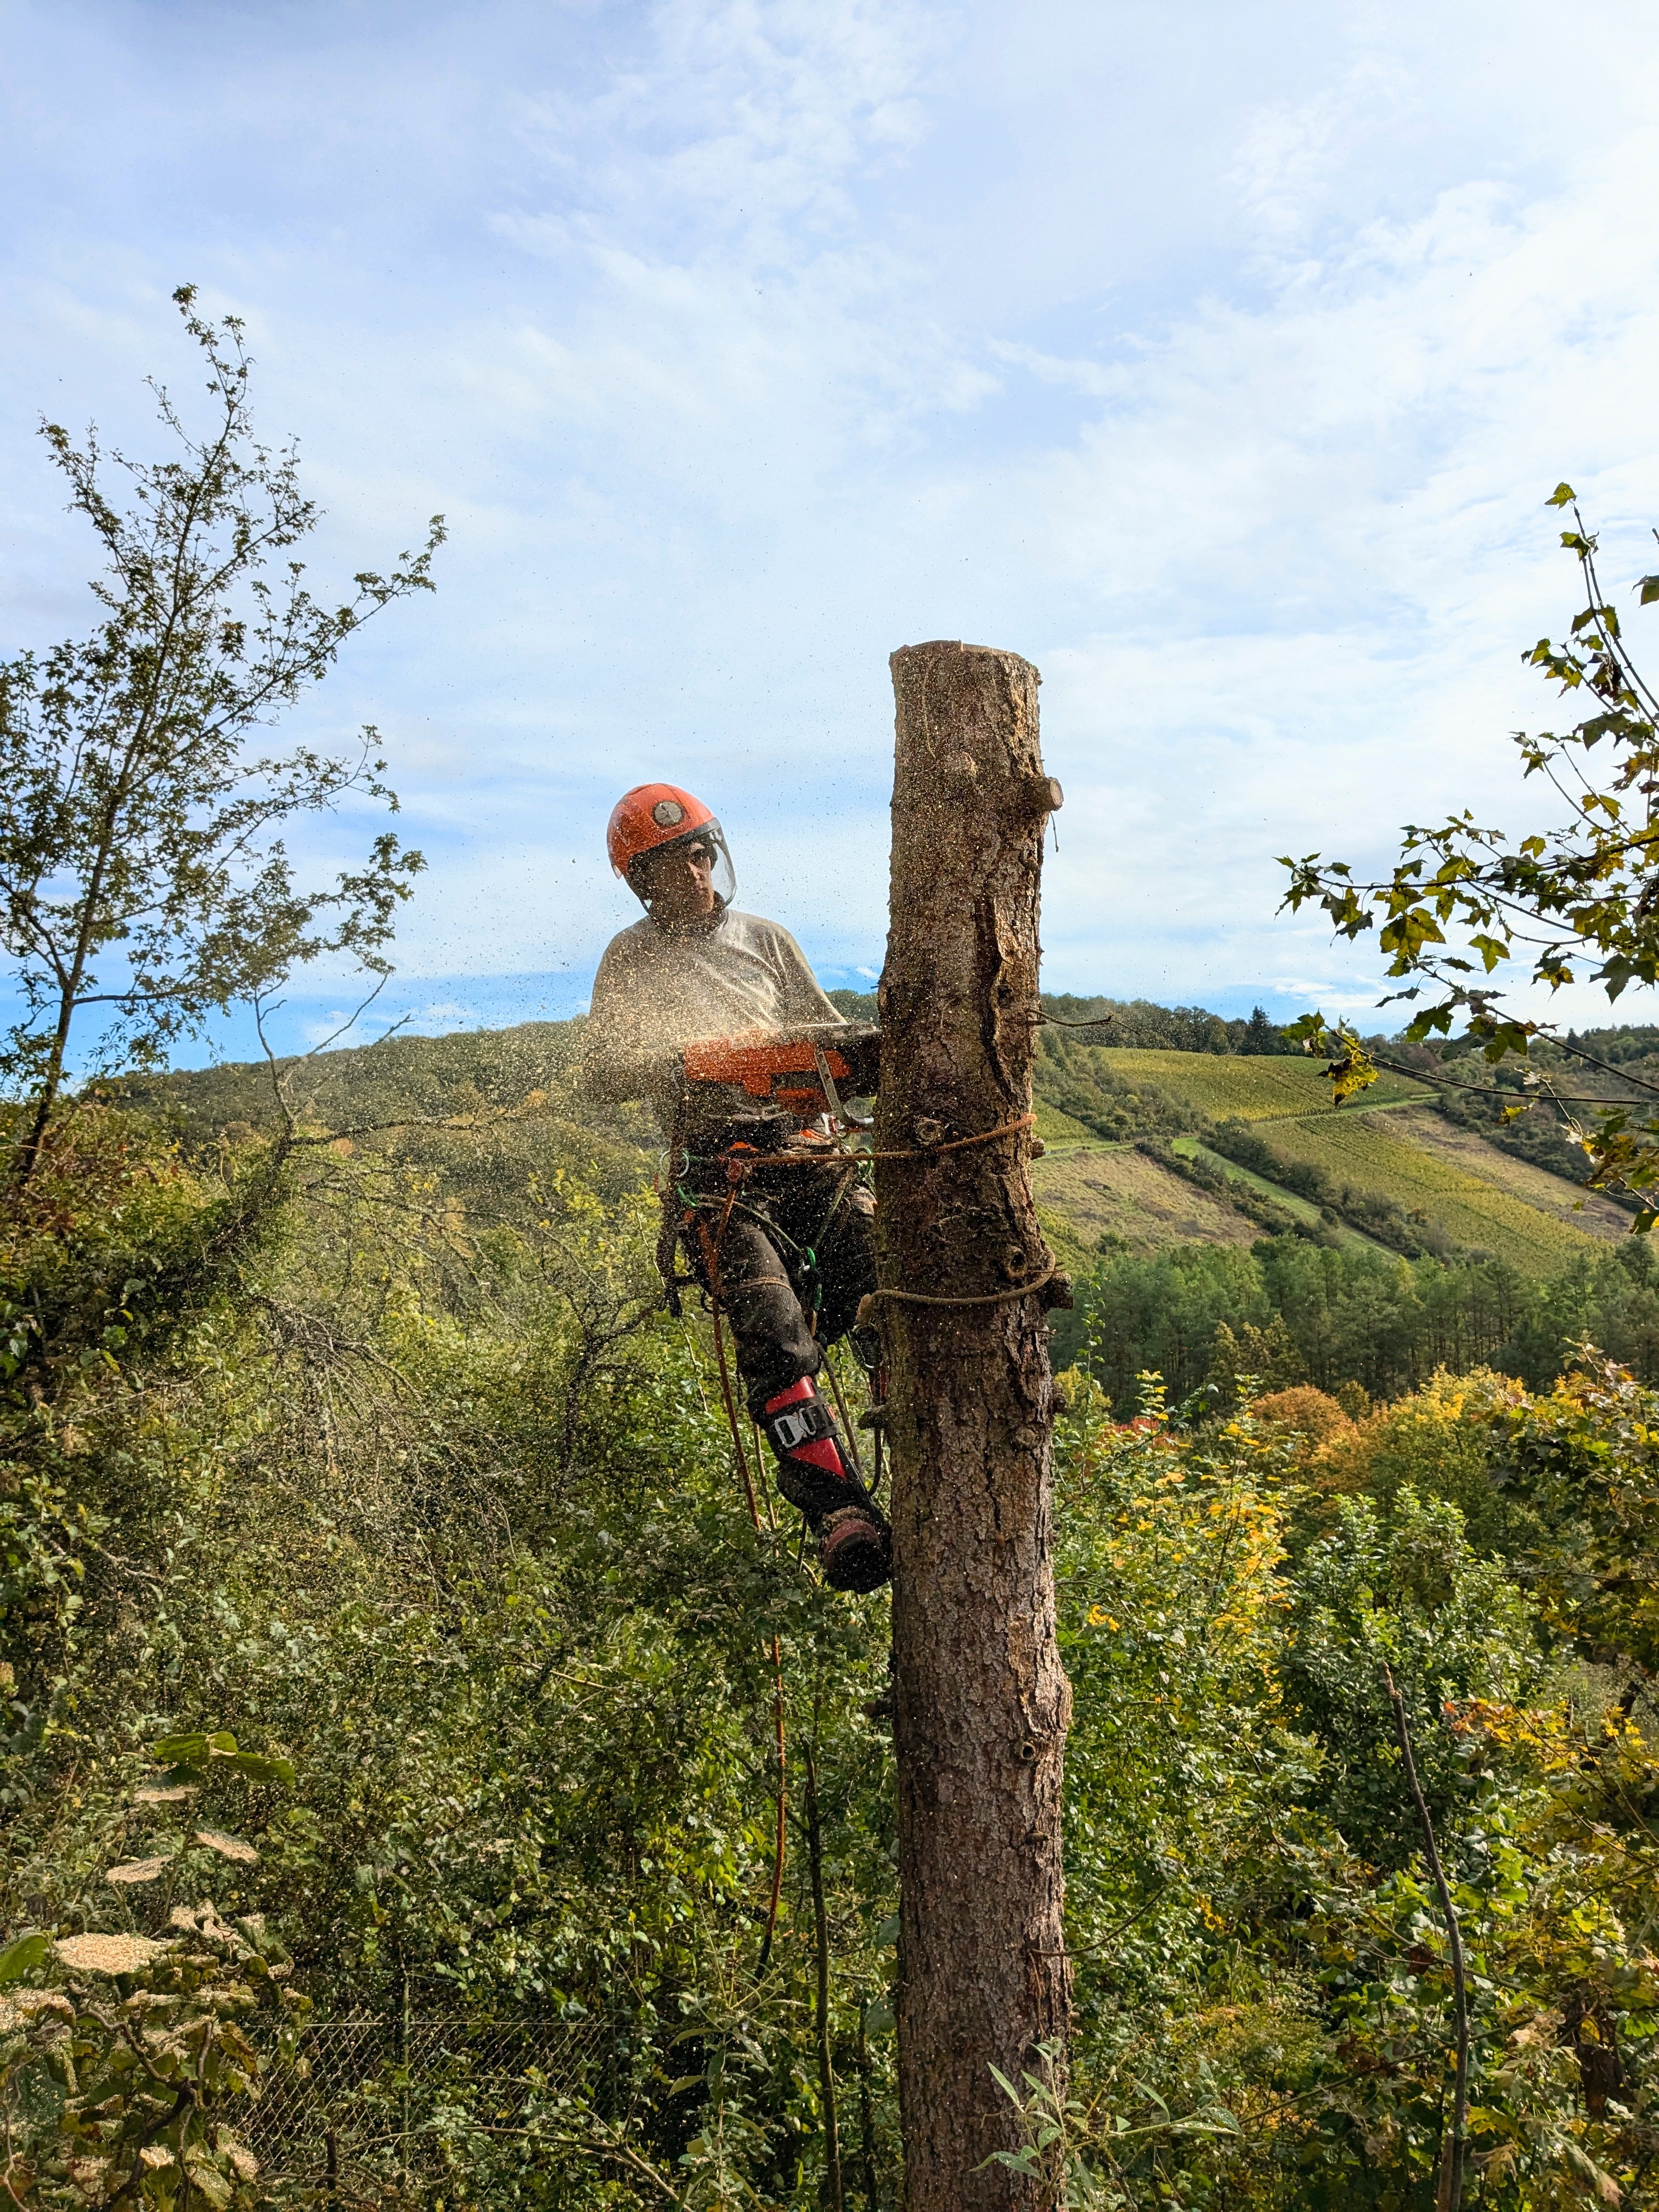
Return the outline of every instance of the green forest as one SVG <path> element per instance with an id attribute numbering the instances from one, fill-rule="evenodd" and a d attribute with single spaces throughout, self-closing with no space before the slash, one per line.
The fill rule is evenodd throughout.
<path id="1" fill-rule="evenodd" d="M 843 2209 L 898 2203 L 891 2001 L 896 1904 L 885 1595 L 848 1600 L 819 1585 L 765 1480 L 751 1518 L 722 1414 L 708 1317 L 662 1310 L 645 1133 L 574 1100 L 569 1032 L 551 1025 L 489 1036 L 401 1040 L 281 1068 L 132 1079 L 65 1112 L 5 1220 L 6 2182 L 16 2203 L 210 2204 L 821 2206 L 833 2137 Z M 1056 1443 L 1060 1638 L 1076 1704 L 1066 1765 L 1067 1922 L 1078 2021 L 1063 2111 L 1024 2087 L 1031 2140 L 1060 2129 L 1073 2203 L 1132 2206 L 1429 2205 L 1442 2130 L 1452 1986 L 1381 1670 L 1399 1679 L 1470 1963 L 1473 2202 L 1505 2206 L 1643 2200 L 1659 2144 L 1650 2111 L 1659 1966 L 1649 1955 L 1659 1765 L 1642 1719 L 1654 1645 L 1659 1397 L 1597 1353 L 1553 1368 L 1548 1332 L 1601 1331 L 1640 1361 L 1653 1290 L 1644 1243 L 1536 1291 L 1491 1264 L 1352 1252 L 1291 1233 L 1151 1260 L 1109 1252 L 1080 1284 Z M 185 2106 L 214 2124 L 183 2142 Z"/>

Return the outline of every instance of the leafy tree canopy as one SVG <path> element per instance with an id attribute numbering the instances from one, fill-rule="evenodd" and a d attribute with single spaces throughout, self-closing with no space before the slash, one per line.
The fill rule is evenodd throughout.
<path id="1" fill-rule="evenodd" d="M 313 597 L 295 550 L 317 526 L 318 509 L 301 489 L 295 447 L 272 450 L 255 437 L 247 400 L 252 369 L 239 320 L 204 321 L 186 286 L 173 296 L 204 362 L 211 404 L 204 428 L 195 431 L 164 386 L 154 386 L 161 421 L 176 444 L 169 459 L 138 462 L 46 422 L 40 432 L 106 560 L 92 588 L 102 617 L 88 637 L 0 662 L 0 933 L 26 1002 L 0 1065 L 36 1108 L 18 1166 L 27 1178 L 63 1080 L 72 1024 L 90 1008 L 103 1013 L 100 1052 L 106 1066 L 153 1064 L 229 1003 L 268 992 L 297 965 L 330 954 L 383 975 L 393 916 L 422 860 L 384 830 L 363 863 L 325 888 L 301 884 L 283 841 L 286 825 L 358 794 L 396 807 L 372 727 L 349 753 L 254 751 L 255 738 L 328 672 L 348 636 L 394 599 L 431 588 L 430 562 L 445 533 L 435 517 L 419 554 L 400 556 L 390 575 L 359 572 L 350 597 L 330 606 Z"/>
<path id="2" fill-rule="evenodd" d="M 1480 825 L 1467 810 L 1437 825 L 1407 825 L 1399 857 L 1388 878 L 1358 880 L 1350 864 L 1316 854 L 1281 860 L 1291 875 L 1285 905 L 1322 907 L 1338 933 L 1352 939 L 1376 927 L 1401 1000 L 1434 996 L 1413 1014 L 1404 1034 L 1414 1042 L 1458 1024 L 1494 1063 L 1547 1036 L 1571 1060 L 1604 1073 L 1607 1065 L 1583 1045 L 1505 1006 L 1514 978 L 1554 991 L 1577 981 L 1594 981 L 1616 1000 L 1630 984 L 1659 981 L 1659 698 L 1637 666 L 1596 566 L 1597 539 L 1586 530 L 1571 484 L 1560 483 L 1547 504 L 1573 510 L 1561 543 L 1578 560 L 1585 600 L 1562 642 L 1542 637 L 1523 654 L 1568 699 L 1589 699 L 1593 709 L 1565 731 L 1515 733 L 1525 776 L 1543 775 L 1566 809 L 1565 822 L 1517 837 Z M 1600 1107 L 1593 1125 L 1571 1124 L 1592 1164 L 1591 1185 L 1633 1194 L 1659 1184 L 1659 1117 L 1567 1095 L 1553 1078 L 1534 1069 L 1528 1085 L 1561 1109 Z M 1339 1104 L 1373 1080 L 1376 1058 L 1344 1024 L 1333 1030 L 1316 1012 L 1294 1026 L 1308 1049 L 1334 1043 L 1330 1071 Z M 1659 573 L 1640 577 L 1633 587 L 1643 606 L 1659 599 Z M 1659 1099 L 1659 1085 L 1625 1068 L 1624 1076 L 1646 1097 Z M 1650 1230 L 1659 1211 L 1645 1204 L 1633 1226 Z"/>

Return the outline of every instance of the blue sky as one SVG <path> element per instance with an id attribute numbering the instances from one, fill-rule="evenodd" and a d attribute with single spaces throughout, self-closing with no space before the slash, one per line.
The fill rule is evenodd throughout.
<path id="1" fill-rule="evenodd" d="M 428 869 L 400 932 L 398 977 L 373 1017 L 459 1026 L 571 1011 L 608 936 L 637 912 L 603 862 L 604 818 L 620 788 L 661 775 L 699 790 L 728 825 L 745 903 L 788 922 L 830 982 L 872 977 L 883 955 L 893 647 L 936 635 L 1014 647 L 1042 669 L 1045 754 L 1068 794 L 1044 890 L 1049 986 L 1243 1008 L 1369 1007 L 1376 966 L 1276 911 L 1281 851 L 1384 857 L 1397 823 L 1455 805 L 1530 823 L 1504 732 L 1551 719 L 1518 648 L 1569 615 L 1576 580 L 1542 498 L 1571 477 L 1621 580 L 1650 566 L 1659 472 L 1652 396 L 1659 359 L 1659 16 L 1625 0 L 1598 10 L 1593 40 L 1559 4 L 1364 5 L 755 0 L 474 5 L 32 2 L 4 6 L 0 483 L 12 527 L 0 587 L 0 650 L 82 628 L 89 552 L 32 432 L 40 412 L 149 445 L 147 372 L 187 387 L 194 373 L 167 300 L 181 280 L 250 325 L 262 428 L 297 434 L 327 519 L 313 557 L 319 579 L 384 562 L 440 508 L 451 525 L 436 598 L 395 611 L 359 641 L 299 726 L 330 738 L 375 721 Z M 314 976 L 283 1016 L 285 1042 L 320 1032 L 346 987 Z M 319 868 L 362 836 L 348 821 L 317 838 Z"/>

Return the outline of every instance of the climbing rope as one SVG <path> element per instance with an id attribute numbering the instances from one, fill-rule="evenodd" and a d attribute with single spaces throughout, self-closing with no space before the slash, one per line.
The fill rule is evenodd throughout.
<path id="1" fill-rule="evenodd" d="M 718 1229 L 712 1238 L 703 1215 L 688 1212 L 682 1225 L 689 1228 L 695 1217 L 710 1290 L 714 1339 L 722 1400 L 751 1522 L 757 1537 L 762 1529 L 757 1487 L 744 1447 L 726 1350 L 724 1331 L 724 1289 L 720 1264 L 721 1246 L 736 1196 L 735 1186 L 727 1194 Z M 785 1693 L 780 1638 L 775 1632 L 771 1635 L 769 1653 L 774 1674 L 774 1713 L 778 1771 L 774 1856 L 766 1925 L 757 1967 L 757 1979 L 765 1972 L 773 1946 L 780 1910 L 787 1844 L 787 1779 Z M 763 1460 L 758 1469 L 764 1486 Z"/>
<path id="2" fill-rule="evenodd" d="M 855 1428 L 849 1413 L 840 1379 L 826 1344 L 823 1354 L 823 1369 L 829 1376 L 834 1398 L 841 1417 L 854 1473 L 861 1483 L 865 1480 L 862 1461 L 855 1438 Z"/>
<path id="3" fill-rule="evenodd" d="M 863 1324 L 868 1310 L 881 1299 L 936 1307 L 964 1307 L 1012 1302 L 1044 1287 L 1056 1274 L 1059 1263 L 1052 1259 L 1043 1273 L 1012 1288 L 993 1292 L 963 1296 L 930 1294 L 894 1288 L 877 1288 L 861 1298 L 854 1325 Z"/>

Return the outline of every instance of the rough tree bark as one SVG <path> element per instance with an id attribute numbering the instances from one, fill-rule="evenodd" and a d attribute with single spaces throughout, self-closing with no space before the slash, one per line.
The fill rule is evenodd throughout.
<path id="1" fill-rule="evenodd" d="M 1051 1384 L 1043 1313 L 1066 1294 L 1058 1284 L 1018 1294 L 1050 1267 L 1030 1198 L 1029 1129 L 942 1150 L 1028 1116 L 1038 1009 L 1038 903 L 1043 831 L 1060 793 L 1043 773 L 1038 745 L 1037 671 L 1011 653 L 939 641 L 891 656 L 897 708 L 889 945 L 880 993 L 883 1060 L 877 1151 L 914 1154 L 878 1164 L 878 1304 L 889 1366 L 901 1911 L 898 2035 L 908 2212 L 1047 2211 L 1053 2192 L 985 2159 L 1018 2144 L 1018 2124 L 990 2068 L 1017 2081 L 1038 2043 L 1064 2045 L 1070 1991 L 1061 1923 L 1060 1778 L 1071 1697 L 1056 1646 L 1051 1541 Z M 934 1306 L 885 1295 L 896 1291 L 964 1300 L 1012 1291 L 1000 1301 Z"/>

